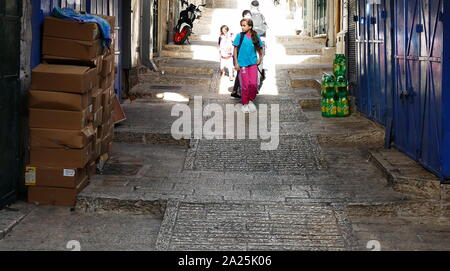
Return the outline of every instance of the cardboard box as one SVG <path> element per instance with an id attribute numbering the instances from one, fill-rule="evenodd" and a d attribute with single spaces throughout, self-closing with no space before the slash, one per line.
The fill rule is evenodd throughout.
<path id="1" fill-rule="evenodd" d="M 125 120 L 126 120 L 126 116 L 120 104 L 116 95 L 113 95 L 112 108 L 111 107 L 112 113 L 112 117 L 114 125 L 115 124 L 119 123 Z"/>
<path id="2" fill-rule="evenodd" d="M 115 23 L 116 17 L 114 16 L 97 15 L 95 15 L 97 16 L 106 20 L 107 20 L 110 25 L 111 31 L 109 32 L 114 33 L 115 31 Z"/>
<path id="3" fill-rule="evenodd" d="M 93 158 L 93 159 L 97 160 L 100 156 L 102 153 L 102 141 L 100 138 L 95 141 L 95 154 Z"/>
<path id="4" fill-rule="evenodd" d="M 58 167 L 69 168 L 81 168 L 85 167 L 90 160 L 92 153 L 92 143 L 90 143 L 82 149 L 67 149 L 45 148 L 30 148 L 30 164 L 38 166 Z"/>
<path id="5" fill-rule="evenodd" d="M 43 35 L 52 37 L 88 41 L 93 41 L 101 38 L 101 33 L 96 23 L 81 23 L 74 21 L 66 20 L 57 18 L 55 17 L 49 16 L 44 19 L 43 31 Z"/>
<path id="6" fill-rule="evenodd" d="M 88 179 L 90 179 L 94 176 L 96 175 L 96 164 L 95 160 L 98 158 L 95 158 L 94 160 L 88 163 L 87 167 L 87 171 Z"/>
<path id="7" fill-rule="evenodd" d="M 83 94 L 69 93 L 63 92 L 45 91 L 41 91 L 29 90 L 29 108 L 51 109 L 56 110 L 81 111 L 86 108 L 91 104 L 92 94 L 90 92 Z"/>
<path id="8" fill-rule="evenodd" d="M 102 54 L 103 50 L 102 41 L 99 39 L 92 41 L 88 41 L 68 39 L 51 37 L 47 36 L 43 36 L 42 47 L 42 53 L 43 55 L 64 57 L 69 58 L 73 58 L 81 60 L 91 60 Z"/>
<path id="9" fill-rule="evenodd" d="M 111 123 L 107 122 L 102 124 L 98 127 L 97 138 L 97 139 L 101 139 L 100 140 L 106 137 L 108 134 L 110 130 L 110 124 Z"/>
<path id="10" fill-rule="evenodd" d="M 103 77 L 108 77 L 106 76 L 113 72 L 114 68 L 114 61 L 115 57 L 114 55 L 111 55 L 103 57 L 102 66 L 102 70 L 100 74 Z"/>
<path id="11" fill-rule="evenodd" d="M 101 107 L 95 112 L 94 113 L 93 123 L 94 127 L 97 127 L 101 125 L 102 123 L 103 118 L 102 116 L 103 112 L 103 108 Z"/>
<path id="12" fill-rule="evenodd" d="M 113 142 L 112 140 L 109 144 L 107 153 L 108 153 L 109 156 L 112 157 L 113 147 Z"/>
<path id="13" fill-rule="evenodd" d="M 113 142 L 113 138 L 111 133 L 107 133 L 109 134 L 104 138 L 102 139 L 101 150 L 101 154 L 108 153 L 108 149 L 110 144 L 111 143 Z"/>
<path id="14" fill-rule="evenodd" d="M 56 129 L 34 128 L 30 128 L 30 147 L 35 148 L 68 148 L 81 149 L 88 145 L 94 139 L 95 135 L 94 129 L 91 125 L 81 130 L 64 130 Z"/>
<path id="15" fill-rule="evenodd" d="M 43 55 L 42 59 L 42 63 L 48 64 L 65 65 L 86 66 L 91 67 L 89 68 L 94 68 L 97 70 L 97 74 L 100 74 L 102 70 L 103 60 L 103 56 L 101 55 L 97 57 L 90 60 L 82 60 L 74 58 L 63 57 L 57 56 Z"/>
<path id="16" fill-rule="evenodd" d="M 108 104 L 104 109 L 103 112 L 103 123 L 110 123 L 110 120 L 112 116 L 111 113 L 111 106 L 113 106 Z"/>
<path id="17" fill-rule="evenodd" d="M 95 112 L 101 107 L 102 107 L 103 90 L 101 89 L 95 89 L 92 93 L 92 97 L 93 111 Z"/>
<path id="18" fill-rule="evenodd" d="M 29 128 L 43 128 L 56 129 L 79 130 L 84 129 L 88 125 L 89 115 L 89 107 L 82 111 L 72 111 L 54 110 L 40 109 L 30 108 L 29 123 Z"/>
<path id="19" fill-rule="evenodd" d="M 88 176 L 85 176 L 84 180 L 75 188 L 62 188 L 48 187 L 30 186 L 28 189 L 28 202 L 43 205 L 68 206 L 75 206 L 76 202 L 77 195 L 88 185 Z"/>
<path id="20" fill-rule="evenodd" d="M 97 83 L 96 81 L 98 77 L 96 69 L 85 66 L 61 65 L 45 64 L 41 64 L 32 70 L 32 80 L 31 89 L 35 90 L 54 91 L 74 93 L 79 93 L 83 94 L 89 92 Z"/>
<path id="21" fill-rule="evenodd" d="M 113 89 L 113 88 L 111 85 L 110 87 L 103 90 L 102 95 L 102 107 L 108 107 L 109 103 L 110 105 L 111 95 L 111 89 Z"/>
<path id="22" fill-rule="evenodd" d="M 25 184 L 28 186 L 54 187 L 65 188 L 75 188 L 84 180 L 87 175 L 87 167 L 83 168 L 72 169 L 53 167 L 36 167 L 31 165 L 26 167 L 25 180 Z"/>
<path id="23" fill-rule="evenodd" d="M 100 88 L 105 89 L 106 89 L 114 85 L 114 73 L 112 72 L 105 77 L 101 76 L 100 79 Z"/>

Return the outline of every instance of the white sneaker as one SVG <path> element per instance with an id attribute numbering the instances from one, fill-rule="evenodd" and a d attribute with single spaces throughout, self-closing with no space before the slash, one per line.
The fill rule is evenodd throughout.
<path id="1" fill-rule="evenodd" d="M 250 112 L 256 112 L 257 110 L 256 106 L 255 105 L 251 100 L 248 105 Z"/>
<path id="2" fill-rule="evenodd" d="M 248 104 L 244 105 L 243 105 L 241 109 L 242 112 L 245 113 L 250 113 L 250 110 Z"/>

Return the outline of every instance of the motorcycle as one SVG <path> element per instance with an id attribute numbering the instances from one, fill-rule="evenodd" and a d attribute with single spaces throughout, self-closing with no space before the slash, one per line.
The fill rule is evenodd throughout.
<path id="1" fill-rule="evenodd" d="M 193 22 L 197 19 L 201 17 L 201 12 L 200 7 L 204 7 L 207 5 L 204 4 L 197 6 L 193 4 L 189 4 L 188 0 L 182 0 L 182 8 L 185 4 L 187 7 L 180 12 L 180 18 L 174 30 L 175 32 L 174 39 L 174 43 L 178 45 L 183 45 L 187 39 L 189 44 L 189 36 L 192 34 Z"/>

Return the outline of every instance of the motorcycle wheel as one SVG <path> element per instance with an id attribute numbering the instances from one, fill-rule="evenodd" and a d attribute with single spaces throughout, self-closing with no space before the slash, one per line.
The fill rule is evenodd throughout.
<path id="1" fill-rule="evenodd" d="M 179 33 L 178 30 L 175 34 L 174 39 L 174 43 L 178 45 L 180 45 L 184 44 L 187 39 L 191 33 L 191 28 L 187 26 L 185 26 Z"/>

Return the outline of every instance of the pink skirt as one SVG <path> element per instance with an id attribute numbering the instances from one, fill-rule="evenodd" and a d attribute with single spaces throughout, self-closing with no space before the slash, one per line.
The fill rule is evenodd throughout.
<path id="1" fill-rule="evenodd" d="M 242 104 L 245 104 L 244 105 L 249 103 L 249 101 L 253 101 L 256 97 L 258 84 L 258 72 L 257 65 L 253 65 L 251 66 L 245 67 L 241 67 L 239 74 L 239 78 L 241 86 L 241 94 Z"/>

